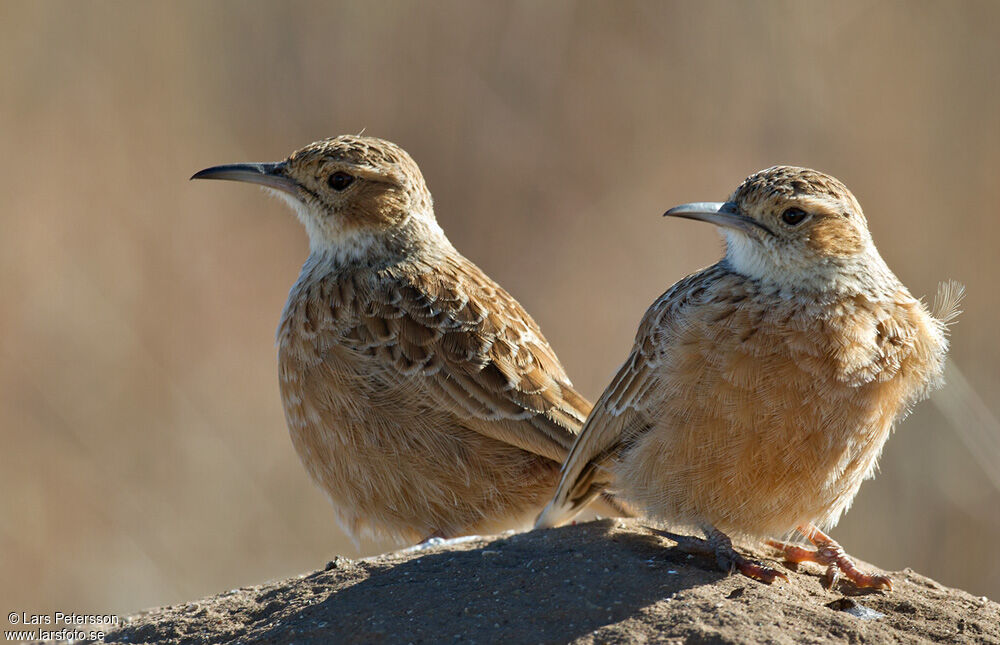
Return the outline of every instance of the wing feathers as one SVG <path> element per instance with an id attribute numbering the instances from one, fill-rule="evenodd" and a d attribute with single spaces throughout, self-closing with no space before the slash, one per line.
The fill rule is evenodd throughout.
<path id="1" fill-rule="evenodd" d="M 448 259 L 435 266 L 397 267 L 341 279 L 337 290 L 331 290 L 334 309 L 340 309 L 340 321 L 350 321 L 340 337 L 357 351 L 378 357 L 387 369 L 410 378 L 400 386 L 422 393 L 427 402 L 450 409 L 473 429 L 561 463 L 591 407 L 572 387 L 554 353 L 534 321 L 514 299 L 469 262 Z M 356 318 L 348 309 L 356 307 Z"/>
<path id="2" fill-rule="evenodd" d="M 684 305 L 693 298 L 700 297 L 704 291 L 696 283 L 714 279 L 728 270 L 716 264 L 700 273 L 691 275 L 675 284 L 647 310 L 639 326 L 632 352 L 620 368 L 589 416 L 563 465 L 561 479 L 553 498 L 536 521 L 535 528 L 554 527 L 568 522 L 592 500 L 614 482 L 608 467 L 639 435 L 651 426 L 649 415 L 651 406 L 655 406 L 659 398 L 651 395 L 654 390 L 664 391 L 658 376 L 662 349 L 679 340 L 676 329 L 683 329 Z"/>

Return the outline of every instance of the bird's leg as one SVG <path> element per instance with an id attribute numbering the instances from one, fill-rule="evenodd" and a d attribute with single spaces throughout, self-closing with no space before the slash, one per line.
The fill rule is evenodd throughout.
<path id="1" fill-rule="evenodd" d="M 866 573 L 860 570 L 839 544 L 812 524 L 798 527 L 797 530 L 816 546 L 815 550 L 806 549 L 796 545 L 768 539 L 768 544 L 782 552 L 786 560 L 793 563 L 812 562 L 828 566 L 825 576 L 825 584 L 829 589 L 834 586 L 841 572 L 859 588 L 892 589 L 891 579 L 884 575 Z"/>
<path id="2" fill-rule="evenodd" d="M 708 543 L 712 546 L 717 563 L 721 569 L 731 572 L 736 570 L 745 576 L 769 584 L 779 577 L 787 581 L 786 575 L 759 562 L 745 558 L 734 549 L 730 538 L 718 529 L 709 526 L 705 528 Z"/>
<path id="3" fill-rule="evenodd" d="M 685 536 L 658 529 L 647 527 L 654 533 L 675 541 L 680 549 L 686 553 L 697 555 L 714 556 L 717 564 L 721 570 L 731 573 L 737 571 L 750 578 L 769 584 L 779 577 L 787 581 L 786 575 L 761 563 L 746 558 L 735 550 L 729 537 L 717 529 L 711 526 L 705 526 L 706 539 L 701 539 L 689 536 Z"/>
<path id="4" fill-rule="evenodd" d="M 694 555 L 711 556 L 715 554 L 713 547 L 709 544 L 707 540 L 685 535 L 676 534 L 672 532 L 647 526 L 645 528 L 655 534 L 673 541 L 677 543 L 677 548 L 686 553 Z"/>

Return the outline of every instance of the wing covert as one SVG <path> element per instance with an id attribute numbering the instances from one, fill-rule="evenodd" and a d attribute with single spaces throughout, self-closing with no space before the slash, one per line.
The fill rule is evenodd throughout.
<path id="1" fill-rule="evenodd" d="M 387 368 L 408 378 L 408 386 L 426 399 L 453 412 L 469 428 L 561 463 L 592 406 L 574 390 L 558 359 L 538 327 L 520 304 L 470 262 L 447 258 L 438 265 L 394 270 L 354 283 L 360 307 L 358 322 L 344 334 L 354 349 L 378 356 Z"/>

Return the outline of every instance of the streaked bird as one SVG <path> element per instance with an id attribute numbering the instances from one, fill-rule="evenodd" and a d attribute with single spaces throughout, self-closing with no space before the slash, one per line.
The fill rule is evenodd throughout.
<path id="1" fill-rule="evenodd" d="M 261 185 L 289 202 L 309 235 L 310 253 L 287 300 L 278 331 L 280 392 L 293 444 L 312 479 L 327 493 L 342 527 L 353 536 L 382 535 L 408 542 L 529 525 L 553 492 L 561 464 L 592 405 L 576 392 L 540 329 L 518 302 L 452 246 L 435 219 L 431 196 L 417 164 L 398 145 L 372 137 L 342 136 L 312 143 L 281 162 L 216 166 L 195 174 L 193 178 L 233 180 Z"/>
<path id="2" fill-rule="evenodd" d="M 839 180 L 811 169 L 777 166 L 753 174 L 723 203 L 692 203 L 670 209 L 666 215 L 715 223 L 727 240 L 723 260 L 676 283 L 649 307 L 640 325 L 632 351 L 595 406 L 568 457 L 556 494 L 536 523 L 540 528 L 565 523 L 599 492 L 614 489 L 649 517 L 704 530 L 707 540 L 662 533 L 679 541 L 684 548 L 714 554 L 720 566 L 769 583 L 782 574 L 733 550 L 729 535 L 771 539 L 799 531 L 816 549 L 770 540 L 790 560 L 826 564 L 828 585 L 841 573 L 861 587 L 892 588 L 888 577 L 861 571 L 838 544 L 824 533 L 848 509 L 862 482 L 873 476 L 877 460 L 893 426 L 940 382 L 947 348 L 947 326 L 957 315 L 962 288 L 954 283 L 943 285 L 933 314 L 902 285 L 877 252 L 858 201 Z"/>

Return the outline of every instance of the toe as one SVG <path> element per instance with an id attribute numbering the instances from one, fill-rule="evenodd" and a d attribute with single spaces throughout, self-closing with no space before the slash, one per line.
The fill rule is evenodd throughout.
<path id="1" fill-rule="evenodd" d="M 878 574 L 873 575 L 856 570 L 850 574 L 845 573 L 845 575 L 856 587 L 863 588 L 891 591 L 893 587 L 891 578 L 887 576 Z"/>
<path id="2" fill-rule="evenodd" d="M 797 545 L 789 543 L 772 540 L 766 540 L 766 544 L 779 551 L 785 560 L 792 563 L 813 562 L 826 563 L 819 560 L 817 551 L 807 549 Z"/>
<path id="3" fill-rule="evenodd" d="M 714 549 L 706 540 L 691 536 L 676 534 L 668 531 L 647 526 L 646 528 L 654 534 L 676 542 L 678 549 L 685 553 L 696 555 L 710 555 L 714 554 Z"/>
<path id="4" fill-rule="evenodd" d="M 775 580 L 780 579 L 788 581 L 787 575 L 777 570 L 757 562 L 741 558 L 741 561 L 736 563 L 737 570 L 744 576 L 757 580 L 766 584 L 772 584 Z"/>

